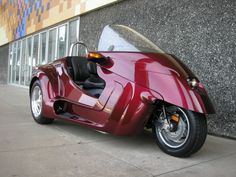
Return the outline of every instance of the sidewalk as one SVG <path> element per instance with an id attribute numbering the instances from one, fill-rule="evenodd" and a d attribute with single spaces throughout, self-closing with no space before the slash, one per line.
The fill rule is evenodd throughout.
<path id="1" fill-rule="evenodd" d="M 236 141 L 212 136 L 208 136 L 205 144 L 199 152 L 189 158 L 176 158 L 168 155 L 162 152 L 155 143 L 150 132 L 145 131 L 143 134 L 135 137 L 119 137 L 107 134 L 103 134 L 82 126 L 60 121 L 56 121 L 50 125 L 40 125 L 35 123 L 31 116 L 29 105 L 28 90 L 23 88 L 0 85 L 0 177 L 111 177 L 115 176 L 124 177 L 149 177 L 153 176 L 172 177 L 188 177 L 192 176 L 199 177 L 203 176 L 212 177 L 236 177 Z"/>

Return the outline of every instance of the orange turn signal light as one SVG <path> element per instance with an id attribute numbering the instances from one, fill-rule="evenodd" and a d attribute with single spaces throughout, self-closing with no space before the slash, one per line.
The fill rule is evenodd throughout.
<path id="1" fill-rule="evenodd" d="M 104 56 L 97 52 L 89 52 L 88 54 L 88 58 L 91 59 L 103 59 L 104 57 Z"/>

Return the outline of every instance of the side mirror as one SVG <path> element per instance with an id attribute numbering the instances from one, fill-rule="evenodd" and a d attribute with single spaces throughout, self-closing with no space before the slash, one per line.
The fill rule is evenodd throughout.
<path id="1" fill-rule="evenodd" d="M 106 57 L 101 54 L 97 52 L 89 52 L 87 55 L 87 59 L 90 61 L 95 62 L 100 64 L 104 63 L 107 59 Z"/>

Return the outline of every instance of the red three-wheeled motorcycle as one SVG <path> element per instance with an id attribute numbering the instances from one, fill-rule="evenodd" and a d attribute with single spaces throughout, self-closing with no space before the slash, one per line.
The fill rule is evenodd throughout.
<path id="1" fill-rule="evenodd" d="M 178 59 L 173 55 L 164 52 L 154 44 L 139 33 L 128 27 L 121 25 L 109 25 L 104 28 L 99 41 L 98 51 L 94 52 L 89 51 L 84 43 L 80 42 L 73 43 L 68 56 L 54 61 L 45 65 L 36 67 L 33 71 L 30 87 L 30 103 L 32 115 L 35 121 L 41 124 L 52 123 L 54 119 L 61 119 L 70 121 L 77 123 L 102 131 L 118 135 L 131 135 L 139 133 L 145 128 L 151 128 L 155 139 L 160 148 L 165 152 L 171 155 L 181 157 L 190 155 L 196 152 L 201 148 L 205 141 L 207 133 L 207 127 L 206 114 L 214 113 L 214 109 L 203 86 L 196 76 Z M 80 51 L 78 45 L 84 46 L 84 52 Z"/>

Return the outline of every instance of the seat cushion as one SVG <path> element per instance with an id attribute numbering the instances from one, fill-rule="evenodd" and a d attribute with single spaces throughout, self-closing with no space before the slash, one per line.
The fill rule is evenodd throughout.
<path id="1" fill-rule="evenodd" d="M 95 98 L 99 98 L 99 97 L 101 94 L 103 90 L 104 89 L 87 89 L 86 92 L 92 96 L 97 97 Z"/>
<path id="2" fill-rule="evenodd" d="M 105 85 L 105 84 L 104 80 L 100 78 L 95 76 L 91 76 L 90 78 L 86 79 L 83 85 L 83 88 L 86 89 L 104 89 Z"/>

